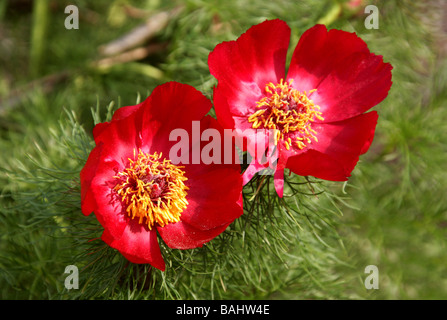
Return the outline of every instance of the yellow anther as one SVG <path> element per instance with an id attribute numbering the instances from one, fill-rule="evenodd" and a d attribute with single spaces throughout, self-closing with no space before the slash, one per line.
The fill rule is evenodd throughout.
<path id="1" fill-rule="evenodd" d="M 285 82 L 282 78 L 279 84 L 268 83 L 265 88 L 266 96 L 260 100 L 256 102 L 258 110 L 248 117 L 248 122 L 252 123 L 252 128 L 275 129 L 275 144 L 280 140 L 284 141 L 287 151 L 294 143 L 297 148 L 302 149 L 312 142 L 312 139 L 317 142 L 317 132 L 311 128 L 311 123 L 317 120 L 324 120 L 319 106 L 309 99 L 309 95 L 317 90 L 313 89 L 306 93 L 305 91 L 301 92 L 291 87 L 293 79 Z M 293 134 L 296 140 L 292 141 L 288 134 Z"/>
<path id="2" fill-rule="evenodd" d="M 188 203 L 186 199 L 188 187 L 184 183 L 187 179 L 184 175 L 183 167 L 171 164 L 170 160 L 166 159 L 161 160 L 162 154 L 155 153 L 151 155 L 144 153 L 140 150 L 137 156 L 134 150 L 134 159 L 129 159 L 129 165 L 115 177 L 118 181 L 113 190 L 117 193 L 126 209 L 128 216 L 133 219 L 138 218 L 138 223 L 147 225 L 150 231 L 155 224 L 162 227 L 170 223 L 174 223 L 180 221 L 180 217 L 183 210 L 187 207 Z"/>

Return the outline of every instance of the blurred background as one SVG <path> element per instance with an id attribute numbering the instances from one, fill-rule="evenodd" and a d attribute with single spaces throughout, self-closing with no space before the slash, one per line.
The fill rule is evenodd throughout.
<path id="1" fill-rule="evenodd" d="M 135 104 L 139 97 L 143 99 L 159 84 L 171 80 L 191 84 L 210 97 L 215 81 L 208 71 L 207 56 L 217 43 L 235 39 L 248 28 L 267 19 L 281 18 L 292 28 L 292 35 L 289 56 L 304 31 L 317 23 L 356 33 L 365 40 L 371 50 L 393 65 L 393 85 L 386 100 L 374 108 L 379 114 L 376 136 L 370 151 L 362 157 L 347 185 L 337 185 L 336 190 L 345 200 L 340 207 L 340 214 L 332 221 L 339 235 L 337 248 L 318 270 L 310 270 L 308 276 L 316 278 L 312 285 L 303 287 L 299 281 L 290 281 L 279 289 L 263 291 L 252 296 L 272 299 L 331 298 L 382 299 L 447 299 L 447 293 L 447 145 L 447 2 L 440 0 L 413 1 L 405 0 L 370 1 L 364 0 L 285 0 L 279 1 L 245 0 L 212 1 L 208 0 L 169 1 L 155 0 L 124 0 L 102 1 L 74 0 L 0 0 L 0 186 L 2 211 L 0 217 L 0 292 L 2 299 L 50 299 L 63 287 L 63 279 L 48 272 L 56 266 L 64 253 L 49 229 L 45 231 L 48 237 L 29 231 L 39 215 L 39 207 L 11 211 L 5 209 L 22 204 L 17 201 L 33 194 L 35 184 L 28 178 L 34 174 L 34 164 L 57 168 L 72 160 L 64 153 L 57 135 L 61 120 L 74 113 L 77 121 L 89 134 L 94 124 L 91 109 L 96 108 L 103 114 L 113 101 L 115 107 Z M 379 271 L 379 289 L 366 289 L 363 282 L 367 275 L 364 270 L 367 265 L 376 265 Z M 378 29 L 365 28 L 365 6 L 373 3 L 379 10 Z M 76 11 L 65 11 L 68 5 L 74 5 L 79 17 L 76 21 Z M 329 275 L 321 285 L 318 280 L 321 274 Z M 224 298 L 233 298 L 229 289 Z"/>

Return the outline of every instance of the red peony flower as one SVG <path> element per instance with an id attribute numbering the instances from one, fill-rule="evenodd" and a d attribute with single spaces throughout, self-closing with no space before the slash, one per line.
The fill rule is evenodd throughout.
<path id="1" fill-rule="evenodd" d="M 386 97 L 391 86 L 391 65 L 383 62 L 382 57 L 371 53 L 364 41 L 353 33 L 337 30 L 328 31 L 324 25 L 317 25 L 304 32 L 296 47 L 286 76 L 286 57 L 289 44 L 290 28 L 282 20 L 271 20 L 252 27 L 235 41 L 221 43 L 210 53 L 208 62 L 211 74 L 217 78 L 218 84 L 214 89 L 214 102 L 217 118 L 224 128 L 238 129 L 246 133 L 248 129 L 259 129 L 275 130 L 277 161 L 274 176 L 275 187 L 279 196 L 283 194 L 283 176 L 285 167 L 299 175 L 309 175 L 326 180 L 341 181 L 347 180 L 359 159 L 360 155 L 367 151 L 373 139 L 378 116 L 375 111 L 364 113 Z M 254 160 L 244 173 L 244 183 L 248 182 L 254 174 L 265 168 L 259 158 L 254 155 Z M 249 145 L 253 144 L 255 133 L 245 135 Z"/>
<path id="2" fill-rule="evenodd" d="M 193 134 L 192 121 L 200 125 L 200 132 L 209 129 L 218 130 L 223 136 L 222 129 L 215 119 L 206 115 L 212 106 L 211 102 L 195 89 L 187 85 L 171 82 L 157 87 L 145 101 L 137 105 L 120 108 L 114 114 L 111 122 L 96 125 L 93 132 L 96 146 L 91 152 L 87 161 L 80 174 L 81 186 L 82 212 L 87 216 L 93 211 L 104 229 L 102 239 L 109 245 L 118 250 L 130 261 L 136 263 L 148 263 L 161 270 L 165 270 L 165 265 L 158 242 L 157 232 L 169 248 L 186 249 L 199 247 L 223 232 L 231 222 L 242 214 L 242 179 L 240 173 L 240 165 L 232 164 L 212 164 L 193 163 L 187 159 L 186 163 L 178 163 L 170 158 L 171 149 L 177 142 L 170 137 L 172 131 L 181 129 L 189 134 L 188 152 L 190 156 L 204 145 L 199 136 Z"/>

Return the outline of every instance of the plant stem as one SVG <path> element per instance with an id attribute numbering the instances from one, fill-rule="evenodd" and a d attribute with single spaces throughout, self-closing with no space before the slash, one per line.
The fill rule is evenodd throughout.
<path id="1" fill-rule="evenodd" d="M 29 69 L 31 77 L 35 77 L 40 74 L 46 45 L 46 36 L 49 17 L 49 0 L 34 0 L 33 7 L 32 25 L 31 34 L 30 61 Z"/>

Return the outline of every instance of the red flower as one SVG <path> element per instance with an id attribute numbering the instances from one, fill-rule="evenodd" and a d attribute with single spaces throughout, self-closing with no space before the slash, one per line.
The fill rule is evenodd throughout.
<path id="1" fill-rule="evenodd" d="M 310 175 L 323 179 L 337 181 L 347 180 L 359 159 L 360 155 L 367 151 L 373 139 L 378 116 L 375 111 L 364 113 L 386 97 L 391 86 L 391 65 L 383 62 L 382 57 L 371 53 L 364 41 L 354 34 L 338 30 L 327 30 L 324 25 L 317 25 L 304 32 L 296 47 L 286 76 L 286 57 L 289 44 L 290 28 L 282 20 L 271 20 L 252 27 L 235 41 L 221 43 L 210 53 L 208 62 L 211 74 L 217 78 L 218 84 L 214 89 L 214 104 L 218 121 L 226 128 L 249 129 L 269 129 L 276 130 L 275 134 L 278 159 L 274 175 L 275 187 L 280 197 L 283 193 L 284 167 L 299 175 Z M 244 173 L 244 183 L 265 166 L 256 158 Z M 249 145 L 255 137 L 247 133 Z"/>
<path id="2" fill-rule="evenodd" d="M 242 181 L 239 165 L 225 164 L 202 164 L 174 163 L 170 157 L 170 149 L 177 141 L 170 141 L 170 133 L 175 129 L 182 129 L 192 134 L 192 121 L 199 121 L 201 131 L 212 128 L 224 132 L 216 120 L 206 115 L 212 106 L 211 102 L 195 89 L 187 85 L 172 82 L 157 87 L 145 101 L 137 105 L 120 108 L 115 112 L 111 122 L 96 125 L 93 132 L 96 146 L 91 152 L 85 166 L 80 173 L 81 185 L 82 212 L 87 216 L 93 211 L 104 229 L 102 239 L 110 246 L 117 249 L 130 261 L 136 263 L 148 263 L 161 270 L 166 269 L 157 238 L 157 232 L 170 248 L 187 249 L 199 247 L 223 232 L 231 222 L 242 214 Z M 190 134 L 189 154 L 195 152 L 195 148 L 203 144 Z"/>

